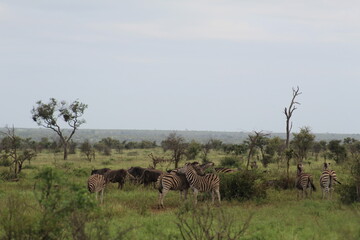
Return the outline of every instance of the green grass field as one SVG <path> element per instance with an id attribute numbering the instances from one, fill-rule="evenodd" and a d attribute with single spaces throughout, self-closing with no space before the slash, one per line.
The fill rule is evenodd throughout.
<path id="1" fill-rule="evenodd" d="M 222 201 L 221 207 L 211 206 L 209 210 L 208 206 L 210 202 L 207 196 L 201 196 L 197 207 L 201 209 L 207 209 L 215 215 L 211 227 L 217 230 L 223 224 L 227 224 L 232 227 L 230 231 L 237 232 L 248 220 L 248 226 L 241 239 L 360 239 L 360 204 L 346 205 L 339 202 L 339 194 L 335 192 L 332 200 L 322 200 L 320 187 L 318 181 L 321 171 L 321 160 L 305 166 L 305 171 L 313 174 L 317 190 L 310 199 L 298 200 L 296 189 L 282 190 L 268 189 L 266 199 L 241 202 L 237 201 Z M 106 188 L 103 205 L 98 204 L 89 215 L 73 214 L 72 223 L 76 225 L 82 219 L 85 223 L 86 238 L 77 239 L 183 239 L 180 230 L 181 216 L 187 216 L 189 223 L 194 224 L 191 220 L 191 193 L 188 201 L 181 201 L 178 192 L 169 192 L 164 201 L 165 209 L 157 209 L 158 192 L 151 187 L 147 188 L 126 183 L 123 190 L 117 190 L 117 184 L 111 184 Z M 152 152 L 158 156 L 166 156 L 159 148 L 147 150 L 125 150 L 120 154 L 115 152 L 110 156 L 104 156 L 98 155 L 94 162 L 89 162 L 79 155 L 69 155 L 69 160 L 62 160 L 62 154 L 44 153 L 39 154 L 30 164 L 26 163 L 19 181 L 15 182 L 0 181 L 0 203 L 2 216 L 0 216 L 0 239 L 7 239 L 5 226 L 15 222 L 20 231 L 36 219 L 41 219 L 41 213 L 38 202 L 38 193 L 35 184 L 38 180 L 34 178 L 40 170 L 49 166 L 57 169 L 65 177 L 67 182 L 75 183 L 87 190 L 86 182 L 91 170 L 95 168 L 108 167 L 112 169 L 128 168 L 132 166 L 148 167 L 151 163 L 148 154 Z M 334 166 L 339 180 L 345 183 L 349 180 L 350 173 L 346 166 Z M 281 174 L 285 174 L 285 168 L 278 169 L 278 165 L 269 165 L 270 172 L 264 176 L 268 179 L 274 179 Z M 217 164 L 225 155 L 221 152 L 212 151 L 209 159 Z M 64 235 L 59 235 L 59 239 L 72 239 L 71 230 L 68 226 L 63 229 Z M 15 206 L 13 219 L 8 219 L 10 208 Z M 95 202 L 95 196 L 84 192 L 90 201 Z M 163 170 L 174 166 L 164 165 L 158 167 Z M 66 198 L 59 197 L 59 202 L 66 202 Z M 0 167 L 0 172 L 9 169 L 6 167 Z M 290 173 L 295 175 L 295 164 Z M 11 239 L 25 239 L 20 237 Z M 51 219 L 46 222 L 50 225 Z M 74 217 L 79 217 L 79 221 Z"/>

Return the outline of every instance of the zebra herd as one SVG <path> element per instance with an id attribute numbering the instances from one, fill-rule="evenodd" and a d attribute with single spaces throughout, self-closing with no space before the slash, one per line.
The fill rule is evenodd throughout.
<path id="1" fill-rule="evenodd" d="M 205 174 L 206 169 L 214 166 L 214 163 L 210 162 L 201 165 L 196 162 L 184 164 L 185 166 L 166 172 L 156 176 L 157 180 L 155 186 L 159 192 L 158 205 L 159 208 L 164 208 L 164 204 L 163 202 L 166 195 L 170 190 L 180 191 L 180 197 L 186 199 L 188 191 L 191 187 L 194 193 L 195 205 L 197 202 L 197 198 L 198 192 L 212 192 L 212 203 L 214 203 L 215 195 L 216 195 L 219 205 L 221 201 L 220 192 L 220 179 L 217 173 L 226 173 L 235 172 L 236 170 L 225 168 L 214 168 L 216 173 L 209 173 Z M 107 168 L 92 171 L 91 175 L 88 179 L 88 188 L 91 193 L 96 193 L 96 200 L 99 191 L 101 194 L 101 204 L 103 201 L 103 193 L 106 186 L 109 182 L 115 182 L 119 181 L 119 189 L 121 181 L 121 188 L 126 176 L 132 180 L 137 179 L 137 182 L 143 182 L 144 173 L 148 171 L 157 173 L 160 170 L 145 170 L 140 178 L 137 178 L 128 172 L 137 173 L 132 170 L 138 170 L 143 168 L 137 167 L 132 167 L 127 170 L 122 169 L 114 171 Z M 110 176 L 117 176 L 111 172 L 117 172 L 121 171 L 126 172 L 126 174 L 121 174 L 121 177 L 114 178 Z"/>
<path id="2" fill-rule="evenodd" d="M 336 184 L 340 184 L 342 183 L 337 180 L 336 172 L 335 171 L 330 169 L 330 163 L 325 162 L 323 165 L 323 170 L 319 180 L 321 189 L 322 189 L 322 199 L 327 198 L 327 199 L 332 198 L 332 193 L 334 190 L 334 185 Z M 300 163 L 298 164 L 297 165 L 297 174 L 295 183 L 295 187 L 299 190 L 298 193 L 298 199 L 300 196 L 300 192 L 302 192 L 302 198 L 306 197 L 307 195 L 307 189 L 310 189 L 310 196 L 312 195 L 312 191 L 316 191 L 316 187 L 314 185 L 312 175 L 308 174 L 304 172 L 303 167 L 301 163 Z"/>
<path id="3" fill-rule="evenodd" d="M 101 193 L 101 204 L 103 201 L 103 193 L 106 186 L 109 182 L 119 182 L 119 189 L 121 189 L 125 181 L 125 178 L 135 181 L 143 183 L 147 185 L 143 178 L 146 173 L 153 174 L 153 180 L 155 188 L 159 191 L 158 204 L 158 208 L 164 208 L 164 199 L 169 190 L 180 191 L 180 198 L 186 199 L 188 191 L 191 187 L 194 193 L 194 202 L 197 203 L 197 196 L 199 192 L 210 192 L 212 196 L 212 203 L 215 203 L 215 196 L 219 205 L 221 201 L 220 190 L 220 179 L 217 173 L 230 173 L 238 171 L 230 168 L 214 168 L 216 173 L 209 173 L 205 174 L 206 169 L 215 165 L 211 162 L 203 164 L 194 162 L 186 164 L 182 167 L 166 172 L 154 169 L 145 169 L 138 167 L 132 167 L 129 169 L 111 170 L 107 168 L 92 171 L 91 175 L 88 179 L 88 188 L 91 193 L 96 193 L 96 200 L 99 192 Z M 324 163 L 322 173 L 320 177 L 320 186 L 322 190 L 322 198 L 332 198 L 332 194 L 335 184 L 341 184 L 337 179 L 335 171 L 330 169 L 330 163 Z M 295 183 L 295 187 L 299 190 L 297 195 L 299 200 L 300 194 L 304 199 L 308 194 L 307 189 L 310 189 L 310 197 L 313 191 L 317 191 L 313 181 L 312 175 L 304 172 L 303 166 L 300 162 L 297 166 L 297 173 Z M 140 176 L 135 176 L 136 170 L 144 170 Z"/>

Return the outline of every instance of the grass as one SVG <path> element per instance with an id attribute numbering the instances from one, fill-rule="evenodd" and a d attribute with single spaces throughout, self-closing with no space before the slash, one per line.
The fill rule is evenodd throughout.
<path id="1" fill-rule="evenodd" d="M 321 160 L 305 166 L 305 171 L 312 174 L 318 191 L 313 194 L 313 199 L 297 200 L 296 190 L 280 190 L 268 189 L 266 200 L 241 202 L 235 201 L 223 201 L 220 208 L 233 215 L 240 226 L 251 214 L 253 217 L 243 239 L 360 239 L 360 204 L 344 205 L 339 202 L 339 197 L 335 191 L 334 200 L 322 200 L 318 181 L 321 171 Z M 180 200 L 179 193 L 171 191 L 166 195 L 164 202 L 166 209 L 157 209 L 158 192 L 151 187 L 147 188 L 126 183 L 123 190 L 117 190 L 117 184 L 110 184 L 105 191 L 104 204 L 99 207 L 103 218 L 90 219 L 87 231 L 91 232 L 102 220 L 109 228 L 110 235 L 115 239 L 118 233 L 125 232 L 122 239 L 182 239 L 177 223 L 179 219 L 177 215 L 185 205 L 191 203 L 192 194 L 189 194 L 190 199 L 185 202 Z M 34 185 L 36 181 L 34 177 L 39 170 L 46 166 L 50 166 L 60 169 L 69 181 L 80 184 L 86 188 L 86 182 L 91 170 L 97 168 L 107 167 L 114 169 L 124 168 L 126 169 L 132 166 L 141 166 L 146 167 L 152 164 L 148 154 L 152 152 L 157 156 L 166 156 L 160 148 L 148 150 L 125 150 L 121 153 L 114 153 L 110 156 L 97 156 L 95 161 L 91 162 L 86 161 L 80 154 L 70 155 L 67 161 L 62 160 L 62 154 L 42 153 L 27 166 L 23 170 L 22 176 L 18 182 L 10 182 L 0 181 L 0 206 L 5 206 L 9 196 L 19 194 L 29 207 L 37 204 L 34 195 Z M 278 175 L 286 173 L 285 168 L 278 169 L 277 165 L 269 164 L 270 172 L 265 176 L 269 179 L 275 179 Z M 335 166 L 339 180 L 346 182 L 349 177 L 349 172 L 346 166 Z M 220 152 L 211 152 L 209 160 L 218 164 L 225 155 Z M 199 201 L 199 208 L 208 205 L 207 201 Z M 159 167 L 164 170 L 173 166 L 164 165 Z M 0 240 L 5 231 L 0 227 Z M 295 173 L 294 163 L 291 169 L 291 174 Z M 0 166 L 0 172 L 8 169 Z"/>

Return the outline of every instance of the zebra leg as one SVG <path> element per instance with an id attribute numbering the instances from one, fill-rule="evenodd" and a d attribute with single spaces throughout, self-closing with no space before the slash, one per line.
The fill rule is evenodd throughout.
<path id="1" fill-rule="evenodd" d="M 158 203 L 158 208 L 159 210 L 162 206 L 162 193 L 159 192 Z"/>
<path id="2" fill-rule="evenodd" d="M 216 189 L 215 192 L 217 195 L 218 201 L 219 206 L 221 202 L 221 198 L 219 189 Z"/>
<path id="3" fill-rule="evenodd" d="M 184 200 L 188 199 L 187 198 L 188 189 L 184 189 L 186 190 L 183 190 L 184 194 Z"/>
<path id="4" fill-rule="evenodd" d="M 163 189 L 162 191 L 162 195 L 161 192 L 159 196 L 160 198 L 159 202 L 160 200 L 160 207 L 163 208 L 164 208 L 164 204 L 163 201 L 168 191 L 167 189 Z"/>
<path id="5" fill-rule="evenodd" d="M 102 205 L 103 203 L 103 195 L 104 189 L 102 189 L 101 192 L 101 200 L 100 201 Z"/>
<path id="6" fill-rule="evenodd" d="M 198 190 L 194 188 L 193 190 L 194 192 L 194 204 L 197 205 L 197 200 Z"/>

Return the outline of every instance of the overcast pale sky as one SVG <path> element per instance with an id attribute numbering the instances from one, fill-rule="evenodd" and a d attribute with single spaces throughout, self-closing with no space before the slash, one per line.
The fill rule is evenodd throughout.
<path id="1" fill-rule="evenodd" d="M 75 100 L 88 104 L 84 117 L 87 122 L 80 128 L 95 129 L 138 129 L 240 131 L 256 131 L 285 132 L 285 117 L 283 110 L 290 103 L 293 87 L 299 86 L 302 93 L 297 99 L 301 104 L 293 115 L 293 132 L 308 125 L 314 133 L 360 133 L 360 1 L 307 0 L 303 1 L 273 0 L 232 1 L 170 0 L 133 0 L 129 1 L 109 0 L 31 0 L 0 0 L 0 127 L 11 126 L 18 128 L 37 128 L 36 123 L 32 121 L 30 111 L 38 100 L 48 102 L 50 97 L 71 102 Z"/>

